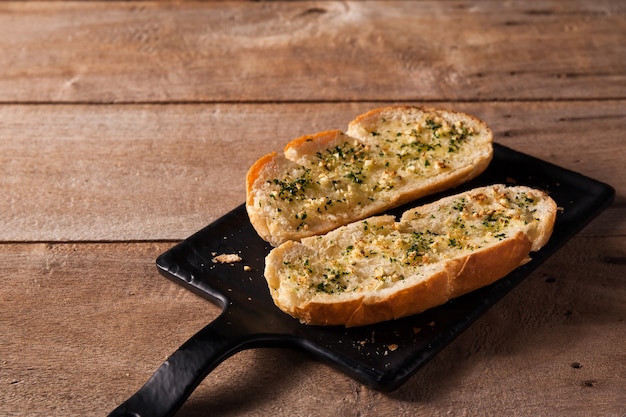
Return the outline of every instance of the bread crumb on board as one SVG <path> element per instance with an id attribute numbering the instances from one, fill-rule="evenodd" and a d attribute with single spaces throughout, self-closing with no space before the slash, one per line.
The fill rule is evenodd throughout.
<path id="1" fill-rule="evenodd" d="M 221 254 L 213 257 L 212 260 L 213 263 L 230 263 L 230 264 L 243 261 L 242 260 L 242 259 L 239 255 L 235 254 Z"/>

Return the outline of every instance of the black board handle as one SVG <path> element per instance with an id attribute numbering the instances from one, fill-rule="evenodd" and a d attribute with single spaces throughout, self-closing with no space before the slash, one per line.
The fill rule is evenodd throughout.
<path id="1" fill-rule="evenodd" d="M 239 326 L 233 326 L 226 318 L 225 311 L 219 317 L 198 332 L 189 339 L 162 364 L 152 376 L 136 393 L 110 413 L 108 417 L 168 417 L 173 416 L 204 378 L 218 365 L 236 352 L 252 347 L 254 340 L 249 334 L 242 333 Z"/>

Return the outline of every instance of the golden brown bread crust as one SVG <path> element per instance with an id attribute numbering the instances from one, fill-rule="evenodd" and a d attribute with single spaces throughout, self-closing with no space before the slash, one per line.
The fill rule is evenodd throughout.
<path id="1" fill-rule="evenodd" d="M 314 154 L 319 150 L 337 143 L 337 141 L 345 140 L 345 134 L 338 130 L 328 130 L 313 134 L 305 135 L 290 141 L 284 148 L 284 152 L 287 158 L 297 163 L 299 155 L 309 155 Z"/>
<path id="2" fill-rule="evenodd" d="M 404 112 L 408 113 L 416 110 L 436 114 L 443 115 L 447 113 L 454 113 L 461 117 L 474 119 L 477 123 L 484 124 L 482 121 L 467 113 L 440 108 L 424 107 L 405 105 L 399 105 L 395 106 L 390 106 L 373 109 L 357 116 L 353 121 L 349 123 L 349 130 L 357 126 L 368 126 L 376 124 L 380 118 L 391 112 Z"/>
<path id="3" fill-rule="evenodd" d="M 258 178 L 262 169 L 273 161 L 276 157 L 276 152 L 272 152 L 272 153 L 265 155 L 257 160 L 249 169 L 247 173 L 246 180 L 246 189 L 248 194 L 247 196 L 249 200 L 252 196 L 251 194 L 254 183 Z"/>
<path id="4" fill-rule="evenodd" d="M 485 123 L 468 114 L 443 110 L 405 106 L 396 106 L 372 110 L 358 117 L 350 123 L 347 134 L 336 129 L 296 138 L 287 144 L 282 155 L 274 153 L 264 156 L 252 165 L 246 177 L 246 207 L 251 223 L 263 239 L 276 246 L 287 240 L 298 240 L 305 237 L 325 233 L 347 223 L 368 217 L 425 196 L 451 188 L 474 178 L 486 169 L 492 159 L 491 132 Z M 379 147 L 390 138 L 380 139 L 377 129 L 382 129 L 386 120 L 397 119 L 417 127 L 417 131 L 429 131 L 438 127 L 424 127 L 424 119 L 445 118 L 447 131 L 443 133 L 444 138 L 451 130 L 464 139 L 456 143 L 472 143 L 471 151 L 464 150 L 461 158 L 470 158 L 469 153 L 475 159 L 452 166 L 446 159 L 417 161 L 412 157 L 400 162 L 419 166 L 432 166 L 423 174 L 414 176 L 402 165 L 382 172 L 385 160 L 374 160 L 379 154 L 396 155 L 397 151 Z M 351 163 L 357 160 L 354 170 L 346 175 L 325 171 L 321 154 L 330 159 L 343 152 L 342 144 L 349 144 Z M 288 205 L 275 196 L 285 190 L 290 192 Z M 327 195 L 329 204 L 319 202 Z M 369 177 L 370 184 L 364 184 L 363 179 Z M 338 154 L 332 155 L 333 149 L 338 149 Z M 397 125 L 406 130 L 407 125 Z M 436 158 L 446 158 L 451 155 L 440 156 Z M 434 152 L 432 147 L 425 152 Z M 370 152 L 373 148 L 381 151 Z M 345 178 L 352 178 L 352 183 Z"/>
<path id="5" fill-rule="evenodd" d="M 260 176 L 261 171 L 271 166 L 275 161 L 277 157 L 277 152 L 272 152 L 272 153 L 265 155 L 257 160 L 249 169 L 246 176 L 246 188 L 247 192 L 246 201 L 246 206 L 254 205 L 252 192 L 255 182 Z M 267 236 L 271 235 L 269 229 L 266 219 L 261 212 L 254 210 L 248 210 L 248 214 L 251 222 L 261 237 Z"/>

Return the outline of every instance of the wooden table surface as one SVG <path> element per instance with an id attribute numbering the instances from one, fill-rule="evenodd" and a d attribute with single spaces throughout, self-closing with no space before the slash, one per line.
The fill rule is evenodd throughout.
<path id="1" fill-rule="evenodd" d="M 209 375 L 178 412 L 177 416 L 320 416 L 333 415 L 354 416 L 626 416 L 626 102 L 626 2 L 610 0 L 486 1 L 316 2 L 0 2 L 0 416 L 104 416 L 135 392 L 176 348 L 219 314 L 219 308 L 157 274 L 155 257 L 245 201 L 244 176 L 252 161 L 298 136 L 332 128 L 343 129 L 357 115 L 372 108 L 397 103 L 448 107 L 473 113 L 491 125 L 496 142 L 613 185 L 616 190 L 615 202 L 399 389 L 386 394 L 368 388 L 301 351 L 284 348 L 247 349 L 226 360 Z"/>

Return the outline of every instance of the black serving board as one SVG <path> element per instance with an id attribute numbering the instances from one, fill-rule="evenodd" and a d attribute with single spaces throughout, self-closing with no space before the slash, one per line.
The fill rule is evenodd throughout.
<path id="1" fill-rule="evenodd" d="M 397 388 L 543 262 L 613 201 L 615 190 L 608 185 L 495 143 L 493 160 L 487 170 L 476 179 L 458 188 L 414 202 L 391 212 L 398 215 L 408 208 L 474 187 L 498 183 L 532 186 L 548 192 L 560 208 L 551 238 L 547 245 L 532 256 L 532 260 L 495 283 L 420 314 L 397 320 L 356 328 L 313 326 L 304 325 L 282 312 L 273 304 L 263 275 L 264 259 L 271 249 L 270 245 L 259 238 L 249 221 L 243 204 L 161 255 L 157 260 L 158 270 L 165 276 L 222 307 L 223 313 L 173 354 L 140 391 L 110 415 L 164 416 L 173 414 L 207 374 L 222 361 L 240 350 L 265 346 L 290 346 L 304 350 L 366 385 L 382 391 L 390 391 Z M 231 264 L 213 262 L 214 255 L 225 254 L 238 254 L 242 260 Z"/>

